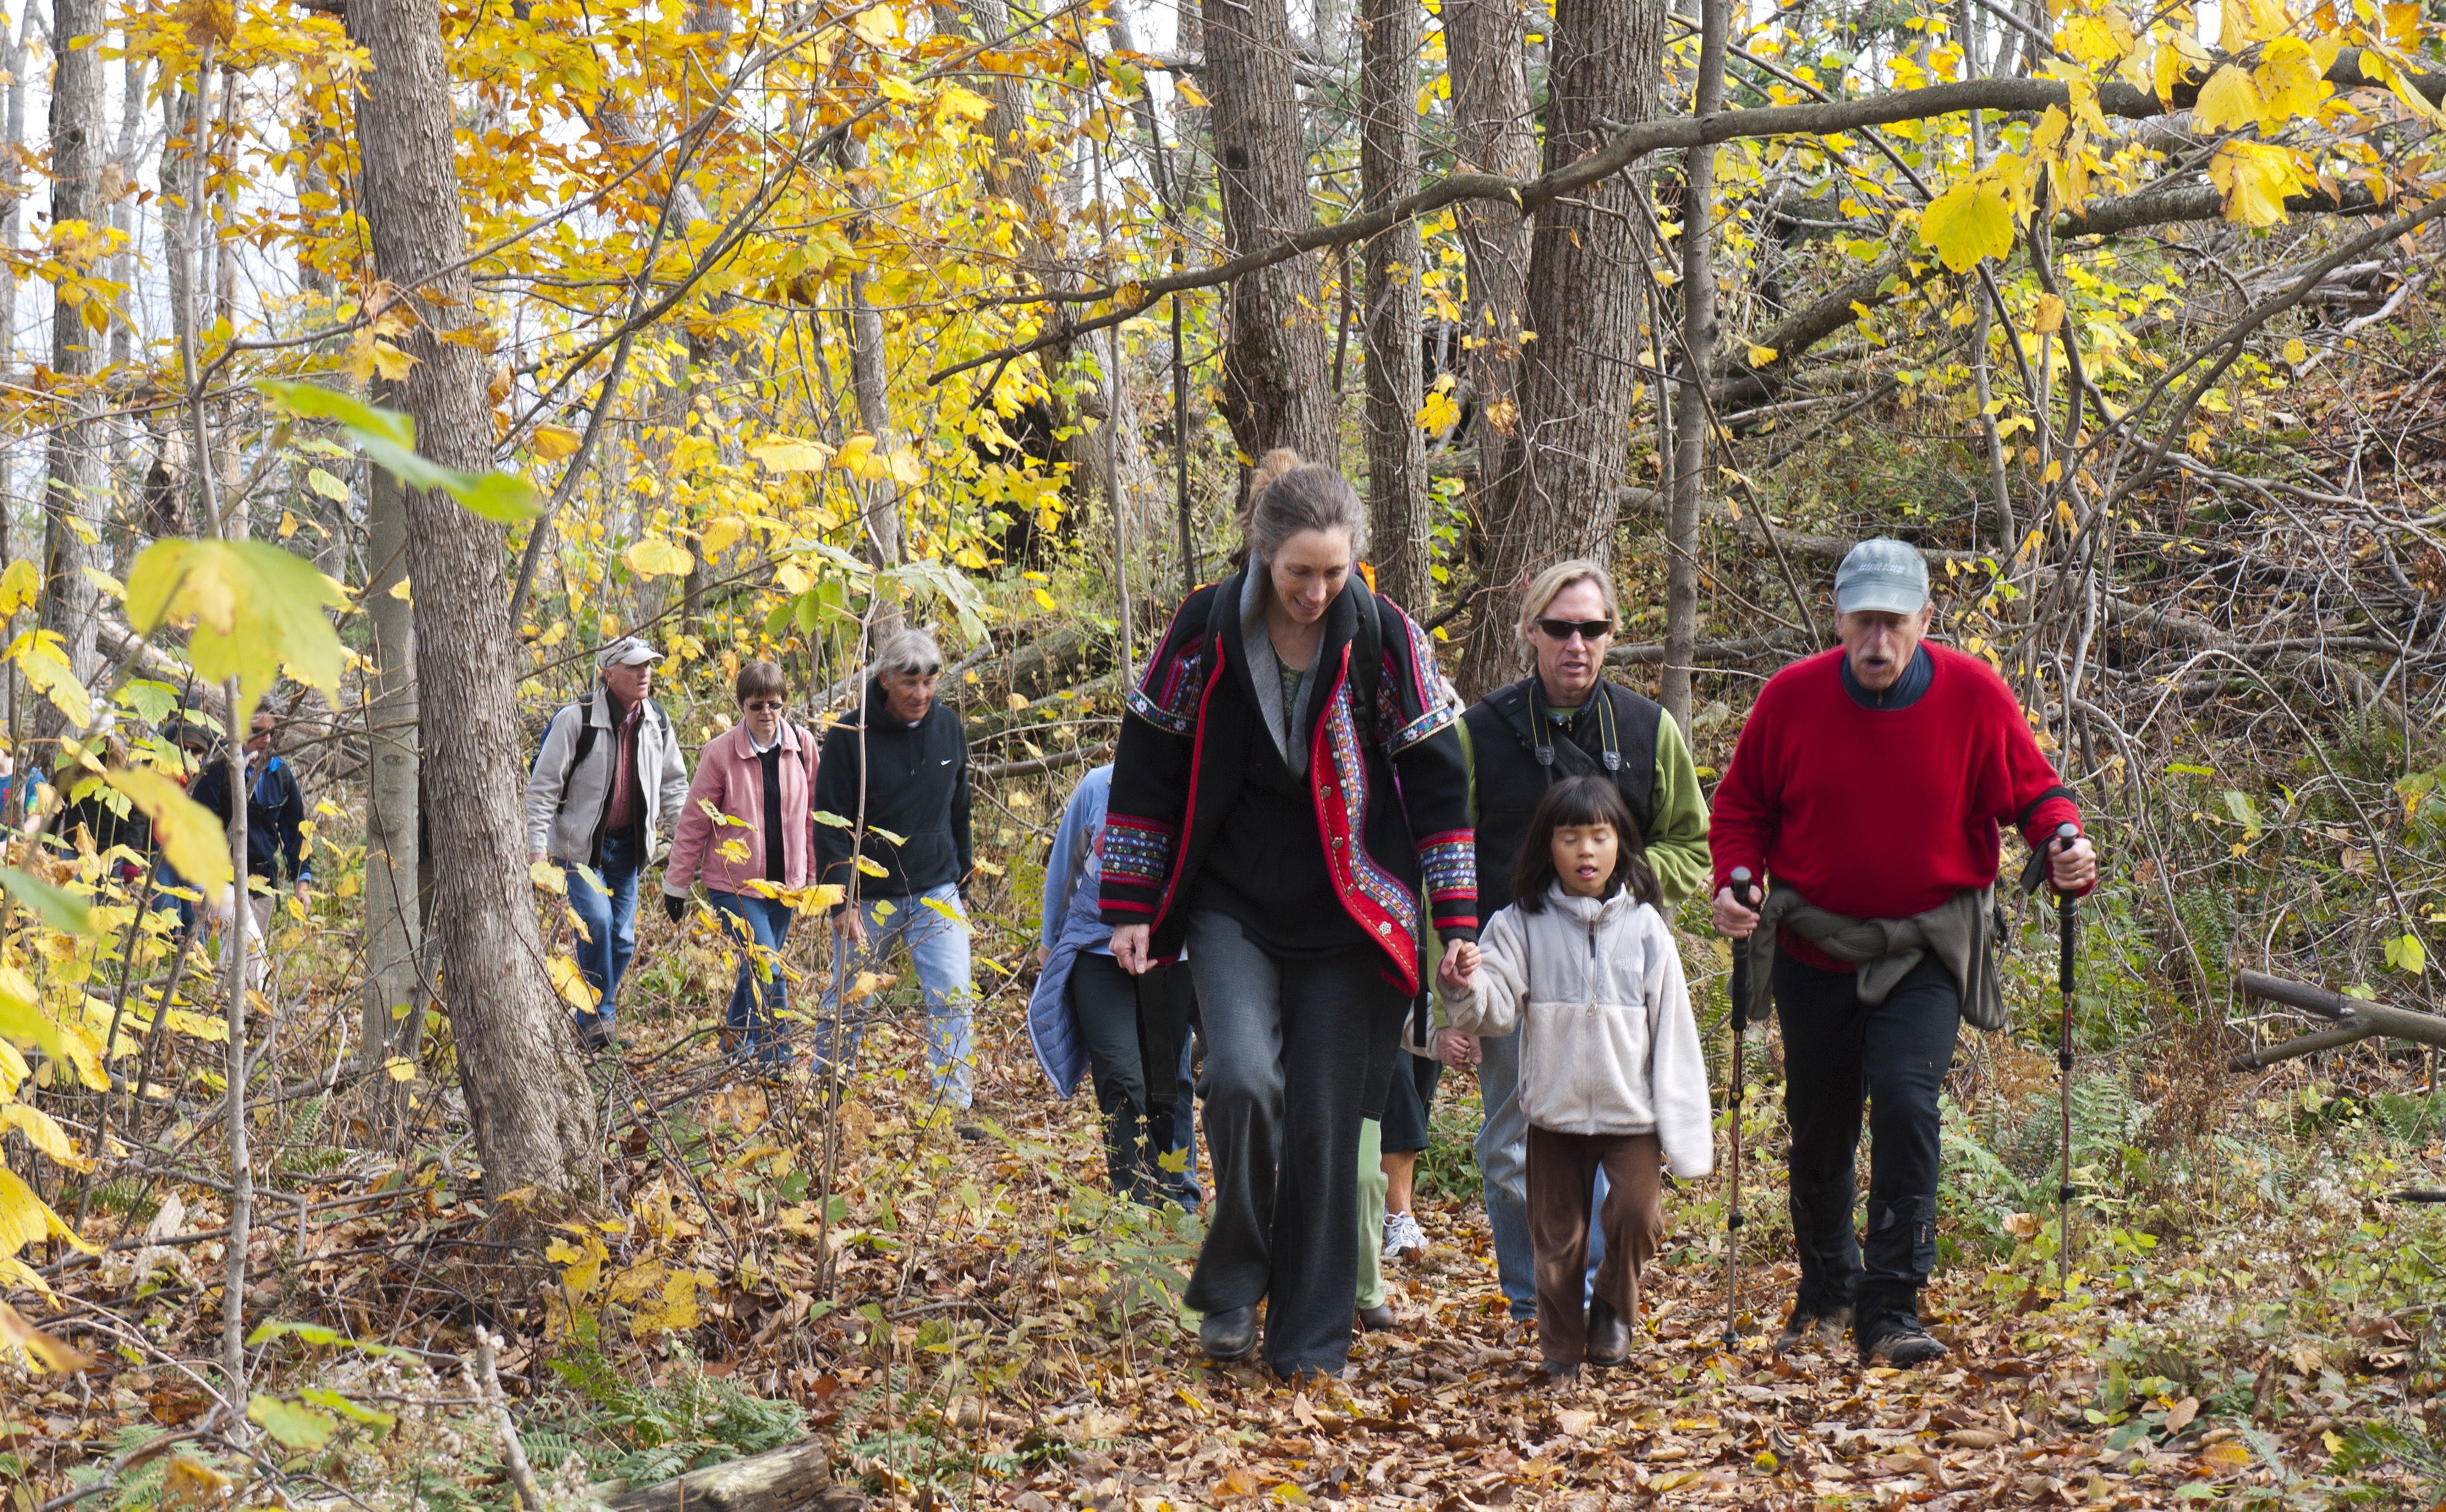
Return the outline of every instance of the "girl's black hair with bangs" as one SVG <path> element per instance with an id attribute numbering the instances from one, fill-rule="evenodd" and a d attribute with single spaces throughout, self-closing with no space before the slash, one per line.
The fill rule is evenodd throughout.
<path id="1" fill-rule="evenodd" d="M 1532 820 L 1514 870 L 1514 900 L 1527 913 L 1543 912 L 1549 891 L 1560 878 L 1552 857 L 1552 836 L 1559 827 L 1610 826 L 1618 840 L 1618 861 L 1605 887 L 1606 898 L 1626 889 L 1641 901 L 1657 907 L 1661 897 L 1655 876 L 1646 860 L 1644 835 L 1614 782 L 1596 776 L 1575 776 L 1557 781 L 1547 789 Z"/>

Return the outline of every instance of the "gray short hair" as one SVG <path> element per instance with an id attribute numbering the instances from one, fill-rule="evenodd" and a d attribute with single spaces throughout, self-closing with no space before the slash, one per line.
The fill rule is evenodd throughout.
<path id="1" fill-rule="evenodd" d="M 939 674 L 944 665 L 944 657 L 934 636 L 923 630 L 912 628 L 902 630 L 887 640 L 875 657 L 874 671 L 878 675 L 889 671 L 910 677 Z"/>
<path id="2" fill-rule="evenodd" d="M 1368 543 L 1368 514 L 1349 482 L 1332 467 L 1308 463 L 1294 449 L 1278 446 L 1260 460 L 1251 482 L 1249 504 L 1240 520 L 1246 550 L 1258 562 L 1270 562 L 1290 538 L 1304 531 L 1347 534 L 1354 559 L 1364 556 Z"/>

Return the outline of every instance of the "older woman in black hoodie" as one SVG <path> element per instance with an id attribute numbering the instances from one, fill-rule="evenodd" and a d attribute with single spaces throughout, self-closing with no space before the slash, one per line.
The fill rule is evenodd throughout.
<path id="1" fill-rule="evenodd" d="M 1338 1372 L 1346 1362 L 1356 1279 L 1357 1151 L 1366 1084 L 1388 1069 L 1404 1011 L 1419 991 L 1422 885 L 1440 936 L 1466 943 L 1477 927 L 1466 771 L 1457 718 L 1421 631 L 1398 607 L 1374 595 L 1353 567 L 1365 543 L 1365 511 L 1338 473 L 1277 450 L 1260 463 L 1244 525 L 1249 562 L 1232 576 L 1189 596 L 1127 703 L 1103 839 L 1101 901 L 1117 960 L 1133 973 L 1187 951 L 1207 1037 L 1205 1125 L 1215 1180 L 1207 1237 L 1186 1299 L 1205 1315 L 1200 1342 L 1213 1359 L 1240 1360 L 1257 1347 L 1256 1303 L 1269 1297 L 1264 1357 L 1279 1373 Z"/>

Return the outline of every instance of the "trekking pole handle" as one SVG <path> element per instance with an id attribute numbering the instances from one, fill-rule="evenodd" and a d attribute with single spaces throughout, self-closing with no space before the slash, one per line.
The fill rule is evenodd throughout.
<path id="1" fill-rule="evenodd" d="M 2068 996 L 2075 991 L 2075 941 L 2077 900 L 2074 895 L 2060 891 L 2057 895 L 2060 955 L 2060 992 Z M 2059 854 L 2070 848 L 2079 838 L 2078 827 L 2069 821 L 2059 825 L 2056 834 L 2056 848 Z"/>
<path id="2" fill-rule="evenodd" d="M 1733 963 L 1730 989 L 1734 1030 L 1737 1036 L 1745 1021 L 1749 1001 L 1750 936 L 1734 941 Z M 1729 875 L 1729 885 L 1735 901 L 1744 908 L 1752 907 L 1757 895 L 1753 882 L 1753 874 L 1747 867 L 1736 867 Z"/>

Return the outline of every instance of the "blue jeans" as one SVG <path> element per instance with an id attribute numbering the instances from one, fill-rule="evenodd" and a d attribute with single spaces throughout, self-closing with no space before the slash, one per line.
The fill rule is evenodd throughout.
<path id="1" fill-rule="evenodd" d="M 864 1023 L 879 1005 L 874 996 L 841 1010 L 838 1000 L 843 976 L 861 967 L 878 968 L 896 947 L 905 950 L 918 977 L 928 1019 L 928 1062 L 934 1099 L 963 1111 L 972 1103 L 974 1062 L 970 1010 L 971 986 L 970 937 L 964 907 L 955 884 L 945 883 L 918 897 L 864 898 L 859 904 L 867 928 L 867 942 L 853 961 L 850 951 L 837 949 L 835 981 L 825 996 L 817 1064 L 827 1065 L 838 1054 L 848 1066 L 856 1062 Z"/>
<path id="2" fill-rule="evenodd" d="M 776 1018 L 788 1002 L 788 982 L 780 957 L 792 923 L 792 912 L 786 902 L 751 894 L 736 894 L 707 889 L 708 899 L 723 918 L 726 931 L 743 948 L 743 956 L 725 1016 L 725 1027 L 734 1031 L 736 1051 L 770 1065 L 786 1061 L 787 1030 Z"/>
<path id="3" fill-rule="evenodd" d="M 612 1030 L 616 1011 L 616 992 L 636 947 L 635 916 L 642 860 L 637 843 L 627 836 L 606 836 L 602 845 L 601 879 L 608 892 L 595 886 L 575 865 L 567 867 L 568 901 L 584 925 L 583 936 L 575 942 L 575 955 L 586 981 L 598 994 L 596 1012 L 576 1014 L 580 1029 Z"/>
<path id="4" fill-rule="evenodd" d="M 1499 1284 L 1513 1318 L 1522 1321 L 1535 1316 L 1535 1269 L 1528 1218 L 1527 1186 L 1527 1138 L 1529 1125 L 1518 1100 L 1519 1035 L 1481 1038 L 1482 1062 L 1477 1068 L 1484 1122 L 1474 1144 L 1497 1261 Z M 1604 1255 L 1603 1225 L 1593 1218 L 1590 1226 L 1589 1273 L 1591 1278 Z M 1609 1185 L 1601 1170 L 1592 1184 L 1591 1213 L 1600 1211 Z"/>

